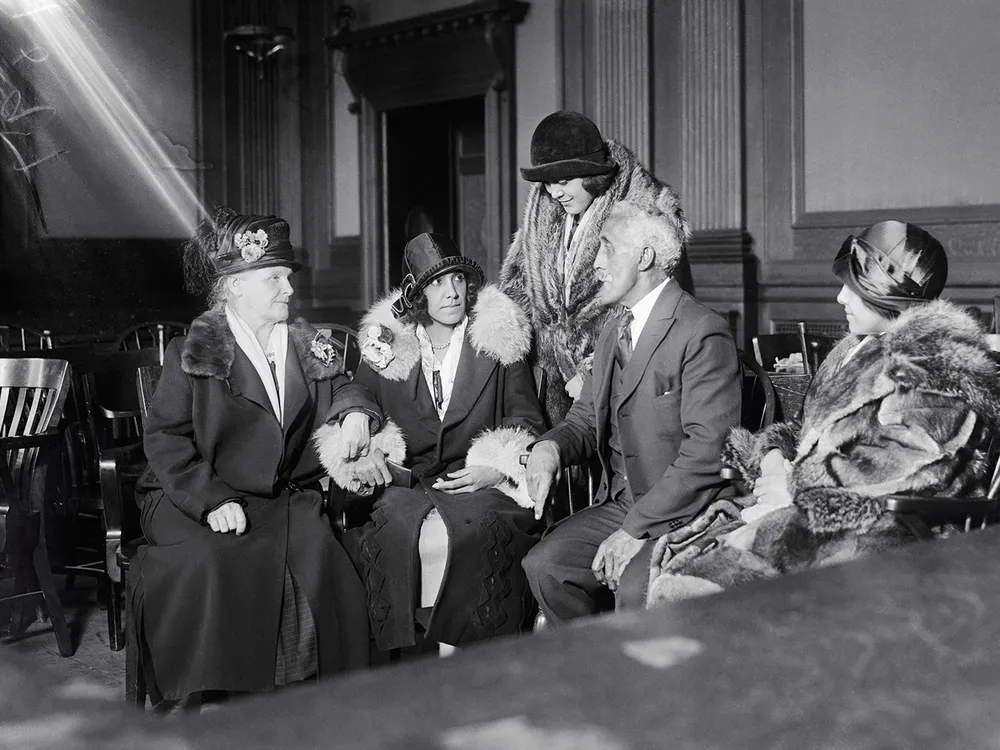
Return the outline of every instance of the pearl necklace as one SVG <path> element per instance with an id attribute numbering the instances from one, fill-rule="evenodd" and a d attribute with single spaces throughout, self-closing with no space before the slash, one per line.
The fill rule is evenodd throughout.
<path id="1" fill-rule="evenodd" d="M 436 345 L 431 342 L 431 348 L 435 351 L 439 351 L 448 348 L 450 345 L 450 341 L 440 345 Z"/>

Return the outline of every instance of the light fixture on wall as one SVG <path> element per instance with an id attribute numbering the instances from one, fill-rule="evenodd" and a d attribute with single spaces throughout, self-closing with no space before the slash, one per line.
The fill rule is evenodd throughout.
<path id="1" fill-rule="evenodd" d="M 286 48 L 288 44 L 294 41 L 294 32 L 289 28 L 258 25 L 241 25 L 225 31 L 225 39 L 232 41 L 234 49 L 245 54 L 259 64 L 262 63 L 276 53 Z"/>

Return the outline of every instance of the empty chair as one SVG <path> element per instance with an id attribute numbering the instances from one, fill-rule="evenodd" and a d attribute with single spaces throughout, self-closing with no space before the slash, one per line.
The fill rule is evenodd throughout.
<path id="1" fill-rule="evenodd" d="M 172 337 L 186 334 L 189 328 L 189 323 L 174 321 L 149 321 L 134 325 L 123 331 L 118 336 L 115 343 L 115 349 L 126 350 L 148 348 L 154 348 L 158 350 L 160 363 L 162 365 L 166 345 Z"/>
<path id="2" fill-rule="evenodd" d="M 46 541 L 45 500 L 36 481 L 46 473 L 36 471 L 41 447 L 60 445 L 61 436 L 54 428 L 60 418 L 68 391 L 70 366 L 63 360 L 28 358 L 0 359 L 0 490 L 0 546 L 14 570 L 14 594 L 0 598 L 0 605 L 20 605 L 41 598 L 47 607 L 61 656 L 72 656 L 73 647 L 53 578 Z M 15 606 L 13 630 L 19 631 L 24 620 L 19 606 Z"/>
<path id="3" fill-rule="evenodd" d="M 48 329 L 40 330 L 29 327 L 11 324 L 2 324 L 0 328 L 0 351 L 13 351 L 26 352 L 53 349 L 53 338 L 51 333 Z"/>

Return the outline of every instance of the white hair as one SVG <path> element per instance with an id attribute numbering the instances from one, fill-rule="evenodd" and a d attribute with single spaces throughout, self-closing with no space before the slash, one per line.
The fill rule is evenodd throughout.
<path id="1" fill-rule="evenodd" d="M 654 253 L 656 267 L 669 277 L 674 275 L 681 261 L 685 236 L 684 229 L 674 218 L 654 206 L 643 207 L 626 200 L 615 203 L 606 221 L 614 219 L 623 222 L 631 235 L 642 248 L 649 247 Z"/>

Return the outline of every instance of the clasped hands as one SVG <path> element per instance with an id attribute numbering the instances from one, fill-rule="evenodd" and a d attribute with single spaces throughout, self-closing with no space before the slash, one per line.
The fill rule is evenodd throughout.
<path id="1" fill-rule="evenodd" d="M 386 486 L 392 483 L 392 475 L 386 463 L 386 457 L 382 450 L 370 447 L 371 440 L 369 418 L 365 413 L 353 412 L 344 417 L 341 425 L 343 441 L 343 460 L 355 461 L 355 474 L 361 484 L 370 488 L 378 486 Z M 432 488 L 453 494 L 464 494 L 499 485 L 503 479 L 502 473 L 495 469 L 483 466 L 472 466 L 457 470 L 435 480 Z"/>

